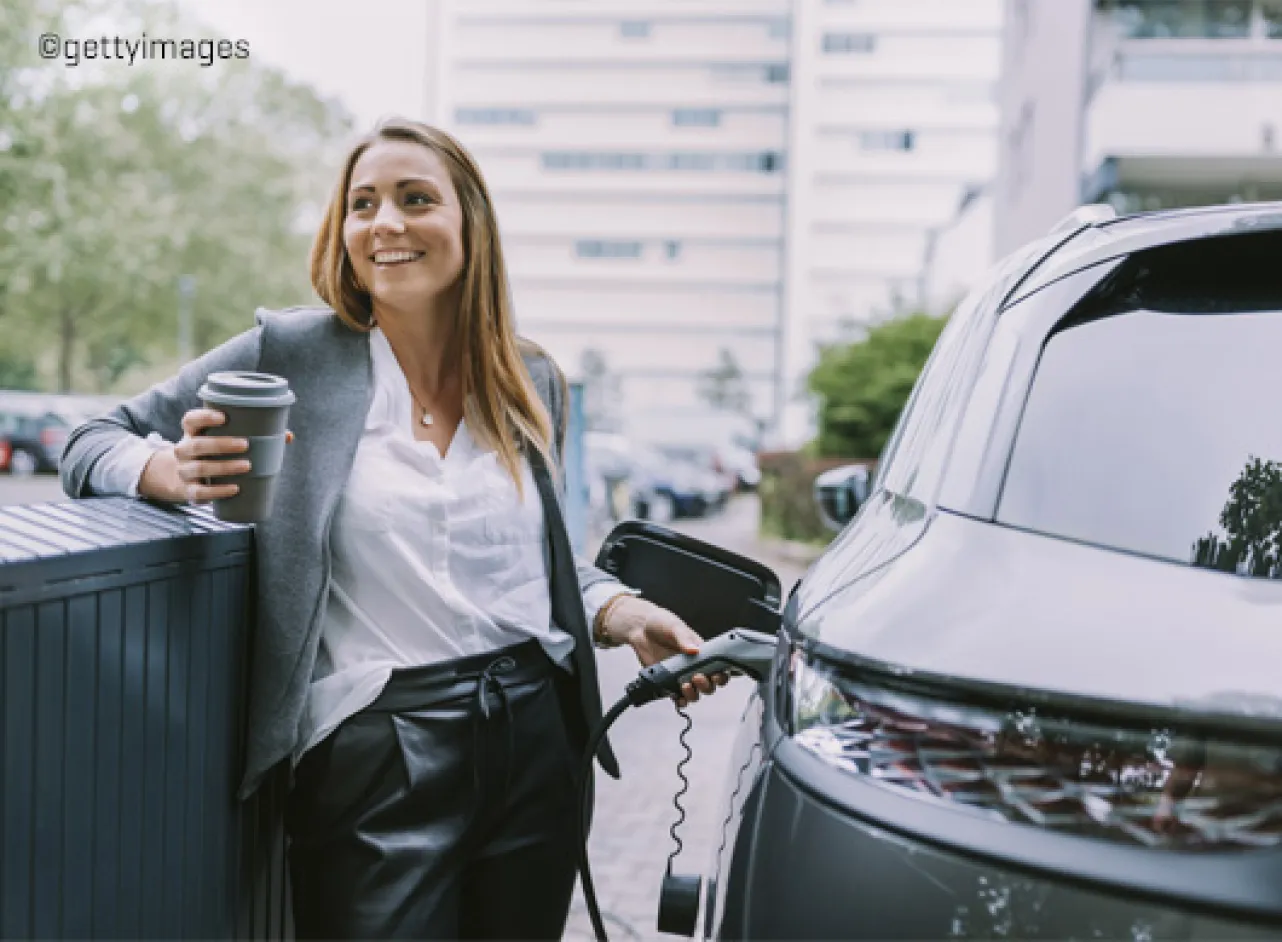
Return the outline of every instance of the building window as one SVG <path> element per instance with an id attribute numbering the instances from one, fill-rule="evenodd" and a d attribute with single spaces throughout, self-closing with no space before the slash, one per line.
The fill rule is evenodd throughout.
<path id="1" fill-rule="evenodd" d="M 617 152 L 613 153 L 567 152 L 547 152 L 542 155 L 542 164 L 545 169 L 561 170 L 646 170 L 647 155 L 640 153 Z"/>
<path id="2" fill-rule="evenodd" d="M 642 253 L 642 243 L 638 241 L 585 240 L 578 240 L 575 244 L 575 255 L 580 258 L 640 258 Z"/>
<path id="3" fill-rule="evenodd" d="M 668 260 L 677 260 L 681 254 L 682 242 L 674 240 L 665 240 L 664 245 L 665 255 Z"/>
<path id="4" fill-rule="evenodd" d="M 876 130 L 859 132 L 858 141 L 860 149 L 874 151 L 900 151 L 905 152 L 913 150 L 916 135 L 910 130 Z"/>
<path id="5" fill-rule="evenodd" d="M 825 33 L 822 38 L 822 49 L 825 54 L 864 54 L 873 52 L 876 45 L 876 36 L 869 33 Z"/>
<path id="6" fill-rule="evenodd" d="M 535 123 L 535 112 L 528 109 L 471 108 L 460 108 L 455 110 L 455 119 L 458 124 L 502 125 L 500 124 L 531 125 Z"/>
<path id="7" fill-rule="evenodd" d="M 783 156 L 776 152 L 729 152 L 681 151 L 657 153 L 553 151 L 541 154 L 541 165 L 545 170 L 720 172 L 757 172 L 772 173 L 782 169 Z"/>
<path id="8" fill-rule="evenodd" d="M 785 63 L 780 64 L 772 64 L 765 67 L 765 80 L 769 83 L 788 83 L 790 79 L 789 65 Z"/>
<path id="9" fill-rule="evenodd" d="M 784 19 L 771 20 L 768 26 L 768 36 L 772 39 L 786 39 L 790 38 L 791 32 L 791 24 L 789 20 Z"/>
<path id="10" fill-rule="evenodd" d="M 720 125 L 721 113 L 718 109 L 704 109 L 682 108 L 675 110 L 672 114 L 672 123 L 676 126 L 715 127 Z"/>
<path id="11" fill-rule="evenodd" d="M 620 23 L 620 35 L 626 39 L 640 39 L 649 38 L 651 34 L 651 24 L 646 21 L 637 21 L 625 20 Z"/>

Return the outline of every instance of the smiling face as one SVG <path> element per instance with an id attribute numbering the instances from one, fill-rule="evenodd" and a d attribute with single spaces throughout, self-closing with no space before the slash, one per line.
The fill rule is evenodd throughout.
<path id="1" fill-rule="evenodd" d="M 407 141 L 377 140 L 359 157 L 353 167 L 346 196 L 343 241 L 354 272 L 369 293 L 376 313 L 380 307 L 422 308 L 457 283 L 464 266 L 463 211 L 449 173 L 439 155 L 424 145 Z"/>

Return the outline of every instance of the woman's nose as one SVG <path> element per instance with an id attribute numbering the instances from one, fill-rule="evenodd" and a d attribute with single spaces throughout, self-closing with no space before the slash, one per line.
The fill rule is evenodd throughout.
<path id="1" fill-rule="evenodd" d="M 380 206 L 374 219 L 373 228 L 375 233 L 384 232 L 398 233 L 404 230 L 403 218 L 398 206 L 392 201 L 384 201 Z"/>

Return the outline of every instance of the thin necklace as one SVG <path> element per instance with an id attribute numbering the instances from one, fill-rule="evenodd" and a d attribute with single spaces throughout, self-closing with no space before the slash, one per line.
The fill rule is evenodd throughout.
<path id="1" fill-rule="evenodd" d="M 433 423 L 433 417 L 427 409 L 418 398 L 407 382 L 407 388 L 415 405 L 422 411 L 421 424 L 424 426 L 431 426 Z"/>

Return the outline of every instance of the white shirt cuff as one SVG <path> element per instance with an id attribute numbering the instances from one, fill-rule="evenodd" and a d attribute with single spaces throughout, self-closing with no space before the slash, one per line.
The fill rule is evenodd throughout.
<path id="1" fill-rule="evenodd" d="M 114 445 L 94 464 L 89 477 L 90 488 L 93 493 L 103 495 L 122 495 L 130 497 L 139 497 L 138 487 L 143 470 L 154 453 L 172 444 L 157 433 L 152 432 L 145 440 L 131 435 L 127 436 Z"/>

